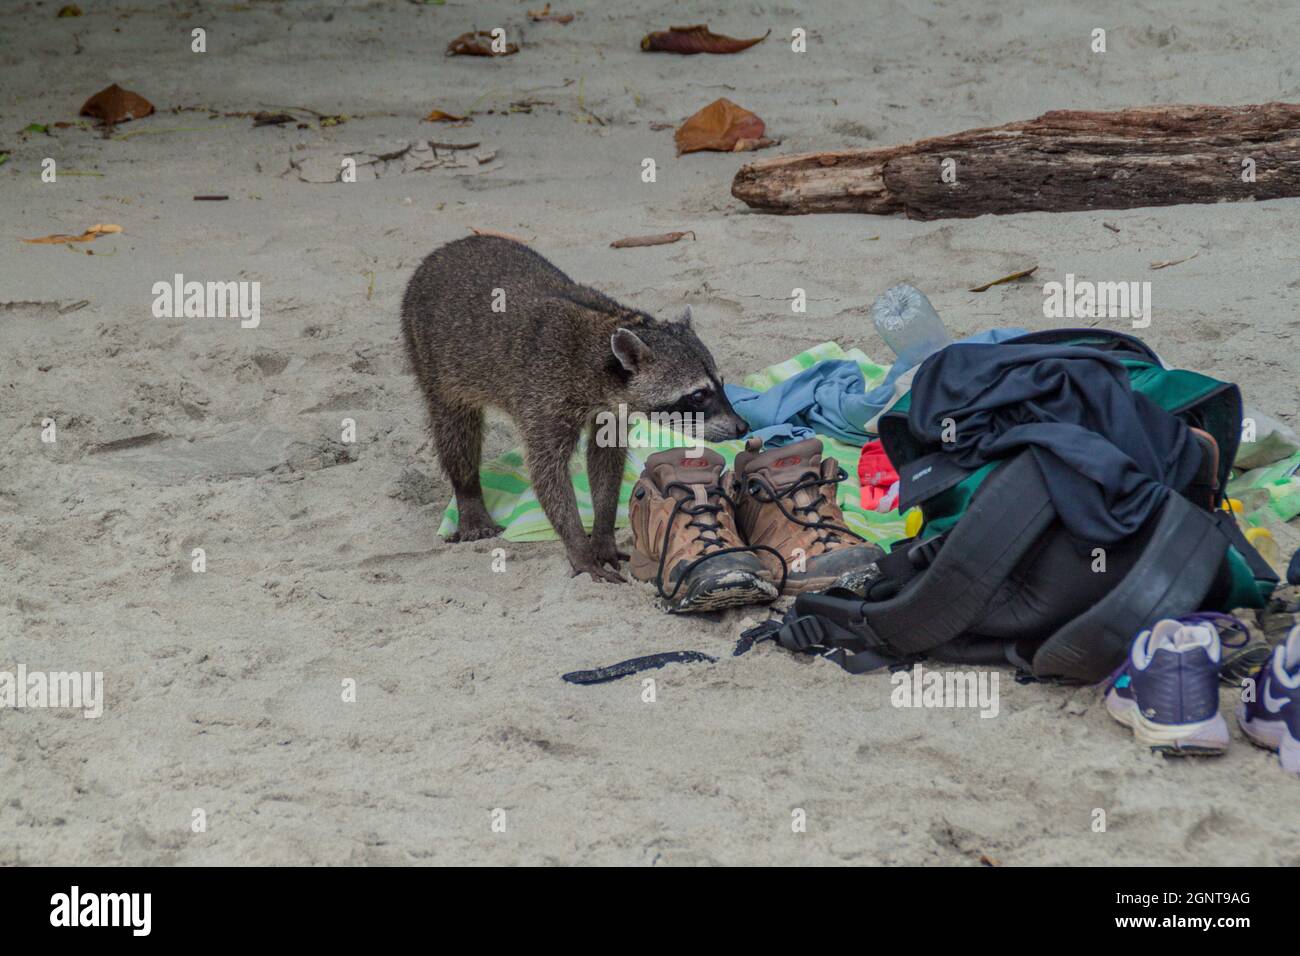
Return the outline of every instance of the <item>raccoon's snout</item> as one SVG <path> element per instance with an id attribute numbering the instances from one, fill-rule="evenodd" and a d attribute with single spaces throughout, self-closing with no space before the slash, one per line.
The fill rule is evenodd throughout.
<path id="1" fill-rule="evenodd" d="M 703 436 L 705 440 L 717 442 L 730 440 L 742 437 L 750 431 L 750 427 L 746 421 L 734 413 L 730 413 L 719 416 L 709 416 L 706 421 Z"/>

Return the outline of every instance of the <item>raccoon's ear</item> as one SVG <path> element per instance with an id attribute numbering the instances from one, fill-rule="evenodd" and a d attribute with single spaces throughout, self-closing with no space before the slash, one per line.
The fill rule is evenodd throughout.
<path id="1" fill-rule="evenodd" d="M 651 351 L 639 337 L 632 332 L 624 328 L 619 328 L 611 336 L 610 340 L 612 352 L 625 370 L 630 373 L 636 373 L 652 355 Z"/>
<path id="2" fill-rule="evenodd" d="M 670 321 L 690 328 L 693 316 L 691 307 L 687 305 L 680 314 Z"/>

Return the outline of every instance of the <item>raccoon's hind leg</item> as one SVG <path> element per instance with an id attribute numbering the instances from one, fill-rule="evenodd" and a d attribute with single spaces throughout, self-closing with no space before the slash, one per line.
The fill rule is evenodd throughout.
<path id="1" fill-rule="evenodd" d="M 483 500 L 479 475 L 485 414 L 483 409 L 440 402 L 430 396 L 429 405 L 431 427 L 439 459 L 451 482 L 456 495 L 459 514 L 458 530 L 446 539 L 452 543 L 471 541 L 496 536 L 505 530 L 493 522 Z"/>

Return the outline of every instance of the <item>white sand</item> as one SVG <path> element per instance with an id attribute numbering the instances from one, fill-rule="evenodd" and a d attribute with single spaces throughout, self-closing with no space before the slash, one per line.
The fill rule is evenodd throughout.
<path id="1" fill-rule="evenodd" d="M 0 171 L 0 668 L 103 671 L 108 702 L 100 720 L 56 710 L 0 710 L 0 863 L 976 863 L 982 853 L 1007 864 L 1300 863 L 1299 785 L 1239 735 L 1220 760 L 1179 763 L 1148 754 L 1104 714 L 1096 690 L 1018 684 L 1001 673 L 1001 714 L 891 708 L 886 675 L 856 677 L 767 646 L 736 660 L 728 656 L 747 613 L 674 620 L 651 607 L 651 589 L 571 579 L 559 544 L 446 546 L 434 533 L 451 491 L 432 458 L 420 403 L 398 341 L 397 301 L 418 259 L 476 225 L 522 235 L 573 277 L 658 314 L 690 303 L 725 375 L 733 379 L 827 338 L 886 357 L 866 315 L 873 296 L 899 280 L 920 286 L 957 334 L 1012 323 L 1043 329 L 1041 283 L 1050 279 L 1151 280 L 1156 317 L 1143 336 L 1171 362 L 1241 382 L 1249 401 L 1294 425 L 1300 420 L 1297 201 L 920 223 L 862 216 L 777 217 L 749 212 L 728 193 L 742 156 L 672 154 L 672 125 L 720 95 L 759 113 L 785 152 L 896 142 L 1068 108 L 1112 108 L 1156 102 L 1238 103 L 1300 98 L 1296 9 L 1269 2 L 1108 4 L 1097 14 L 1067 4 L 937 3 L 811 3 L 555 4 L 582 14 L 571 26 L 527 23 L 527 3 L 135 3 L 80 0 L 85 17 L 59 20 L 50 1 L 7 4 L 0 13 L 0 144 L 14 153 Z M 414 137 L 481 144 L 498 155 L 491 170 L 414 172 L 356 184 L 311 185 L 281 174 L 296 143 L 347 150 Z M 244 330 L 232 319 L 154 319 L 150 286 L 178 272 L 188 279 L 261 281 L 261 327 Z M 109 141 L 78 128 L 23 139 L 27 123 L 71 120 L 85 97 L 113 80 L 150 98 L 162 111 L 117 133 L 199 128 Z M 591 689 L 561 683 L 561 672 L 686 647 L 722 655 L 719 662 L 656 671 L 658 702 L 645 704 L 636 678 Z M 636 47 L 646 30 L 703 21 L 724 33 L 773 37 L 738 57 L 650 56 Z M 293 105 L 357 117 L 334 129 L 250 128 L 250 120 L 165 111 L 198 103 L 229 111 Z M 443 57 L 451 36 L 499 24 L 524 45 L 520 55 L 493 61 Z M 126 230 L 76 251 L 15 241 L 104 222 Z M 477 114 L 466 129 L 417 122 L 428 110 L 501 110 L 522 99 L 544 100 L 528 113 Z M 609 250 L 613 238 L 684 228 L 699 239 L 657 249 Z M 90 445 L 155 431 L 171 437 L 146 448 L 90 454 Z M 971 295 L 966 288 L 1036 263 L 1037 280 Z M 489 455 L 516 444 L 508 422 L 491 426 Z M 808 54 L 793 55 L 786 40 L 795 25 L 813 34 Z M 41 157 L 59 160 L 57 184 L 38 181 Z M 1089 53 L 1089 32 L 1107 27 L 1109 53 Z M 808 290 L 808 315 L 789 314 L 792 288 Z M 208 54 L 189 52 L 192 27 L 208 29 Z M 339 444 L 342 418 L 357 420 L 358 443 Z M 658 183 L 640 182 L 642 158 L 658 160 Z M 506 546 L 507 573 L 490 572 L 491 549 Z M 39 442 L 45 417 L 58 422 L 57 445 Z M 206 549 L 207 573 L 190 572 L 191 550 Z M 807 833 L 791 833 L 792 809 L 807 810 Z M 1092 832 L 1093 808 L 1107 811 L 1108 832 Z M 340 701 L 345 678 L 357 681 L 357 703 Z M 228 203 L 194 203 L 198 193 L 229 193 Z M 191 832 L 193 809 L 206 811 L 207 832 Z M 505 809 L 506 832 L 491 831 L 492 809 Z M 1198 255 L 1159 272 L 1149 262 Z"/>

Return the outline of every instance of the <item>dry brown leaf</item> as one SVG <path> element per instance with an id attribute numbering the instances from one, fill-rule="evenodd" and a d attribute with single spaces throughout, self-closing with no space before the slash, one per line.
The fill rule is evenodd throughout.
<path id="1" fill-rule="evenodd" d="M 472 122 L 467 116 L 462 116 L 450 113 L 437 109 L 433 109 L 422 121 L 431 122 L 466 123 Z"/>
<path id="2" fill-rule="evenodd" d="M 991 281 L 982 285 L 972 288 L 968 291 L 977 293 L 985 291 L 994 286 L 1007 283 L 1031 276 L 1039 266 L 1036 265 L 1028 269 L 1016 272 Z"/>
<path id="3" fill-rule="evenodd" d="M 471 226 L 470 229 L 475 235 L 496 237 L 518 242 L 522 244 L 527 244 L 529 240 L 507 233 L 489 229 L 483 229 Z"/>
<path id="4" fill-rule="evenodd" d="M 1191 255 L 1177 259 L 1165 261 L 1155 261 L 1150 263 L 1149 268 L 1152 270 L 1158 270 L 1188 261 L 1197 257 L 1198 252 L 1193 252 Z"/>
<path id="5" fill-rule="evenodd" d="M 82 106 L 79 115 L 90 116 L 99 119 L 103 124 L 110 125 L 144 117 L 154 113 L 154 106 L 142 96 L 113 84 L 89 98 Z"/>
<path id="6" fill-rule="evenodd" d="M 22 239 L 23 243 L 36 244 L 60 244 L 70 242 L 87 242 L 95 239 L 102 235 L 122 233 L 122 227 L 114 224 L 96 224 L 89 227 L 82 235 L 55 234 L 33 239 Z"/>
<path id="7" fill-rule="evenodd" d="M 678 231 L 668 233 L 624 238 L 610 243 L 611 248 L 627 248 L 651 246 L 674 243 L 689 235 L 694 241 L 696 237 L 693 231 Z"/>
<path id="8" fill-rule="evenodd" d="M 770 30 L 761 37 L 750 39 L 739 39 L 711 33 L 705 24 L 681 27 L 671 27 L 666 31 L 651 32 L 641 40 L 641 50 L 649 52 L 668 52 L 689 55 L 704 53 L 719 54 L 730 54 L 742 51 L 764 40 L 770 34 Z"/>
<path id="9" fill-rule="evenodd" d="M 253 126 L 258 127 L 272 125 L 279 125 L 295 121 L 295 117 L 287 112 L 280 112 L 258 111 L 253 116 Z"/>
<path id="10" fill-rule="evenodd" d="M 739 141 L 762 139 L 766 126 L 758 116 L 725 98 L 720 98 L 691 116 L 675 133 L 678 154 L 704 150 L 731 152 Z"/>
<path id="11" fill-rule="evenodd" d="M 471 31 L 458 36 L 449 44 L 446 52 L 448 56 L 458 55 L 482 56 L 487 57 L 511 55 L 518 52 L 519 46 L 513 43 L 507 43 L 503 52 L 495 52 L 492 48 L 492 34 L 488 31 Z"/>
<path id="12" fill-rule="evenodd" d="M 527 14 L 530 19 L 536 22 L 552 22 L 562 24 L 566 24 L 572 21 L 576 15 L 572 14 L 553 14 L 550 12 L 551 6 L 548 2 L 541 11 L 528 10 Z"/>
<path id="13" fill-rule="evenodd" d="M 752 151 L 765 148 L 779 144 L 780 140 L 764 137 L 750 139 L 742 139 L 738 140 L 733 148 L 733 152 Z"/>

